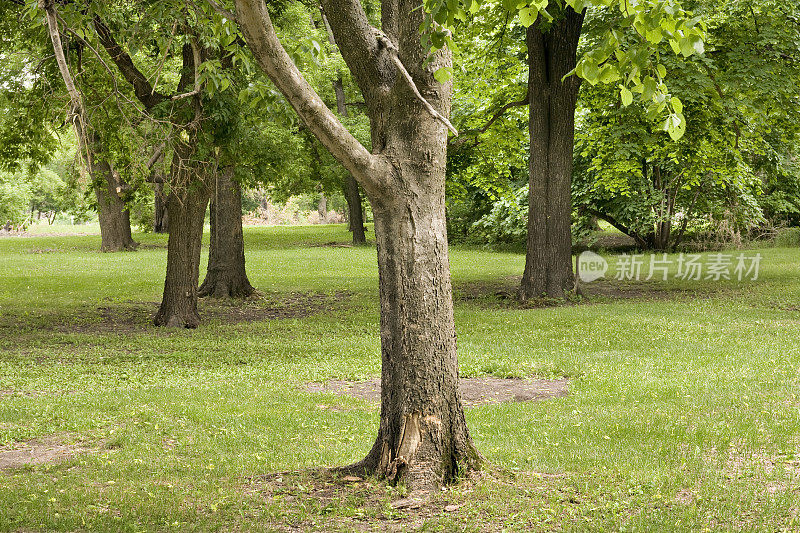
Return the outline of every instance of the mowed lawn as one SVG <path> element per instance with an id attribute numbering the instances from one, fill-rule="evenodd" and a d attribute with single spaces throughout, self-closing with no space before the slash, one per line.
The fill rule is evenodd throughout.
<path id="1" fill-rule="evenodd" d="M 466 411 L 472 435 L 487 461 L 484 471 L 440 492 L 419 509 L 395 509 L 392 505 L 405 491 L 373 480 L 344 482 L 317 469 L 354 462 L 366 454 L 376 434 L 378 407 L 352 397 L 306 392 L 305 384 L 333 379 L 365 380 L 380 373 L 375 247 L 330 246 L 350 239 L 344 226 L 246 228 L 248 272 L 263 298 L 241 304 L 201 302 L 202 326 L 194 331 L 156 329 L 147 323 L 160 298 L 166 261 L 165 236 L 139 235 L 142 246 L 136 253 L 100 254 L 98 236 L 0 238 L 0 455 L 47 444 L 56 456 L 34 465 L 0 470 L 0 531 L 406 530 L 416 528 L 431 530 L 800 531 L 800 249 L 765 247 L 758 281 L 605 282 L 581 301 L 565 305 L 522 308 L 501 295 L 512 291 L 524 264 L 524 256 L 455 247 L 451 251 L 460 365 L 462 376 L 569 378 L 569 395 L 542 401 L 479 406 Z"/>

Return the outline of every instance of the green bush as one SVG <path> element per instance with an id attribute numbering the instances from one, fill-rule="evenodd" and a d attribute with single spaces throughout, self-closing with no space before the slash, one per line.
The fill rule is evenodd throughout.
<path id="1" fill-rule="evenodd" d="M 791 247 L 800 246 L 800 227 L 790 227 L 788 228 L 784 228 L 778 231 L 774 239 L 775 245 L 779 247 Z"/>

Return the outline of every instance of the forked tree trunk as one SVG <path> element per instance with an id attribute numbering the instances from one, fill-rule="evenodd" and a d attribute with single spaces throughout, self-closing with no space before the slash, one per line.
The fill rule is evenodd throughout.
<path id="1" fill-rule="evenodd" d="M 571 177 L 573 166 L 574 116 L 580 80 L 574 75 L 562 81 L 563 77 L 575 67 L 577 46 L 584 17 L 568 7 L 547 31 L 543 31 L 541 16 L 527 31 L 527 44 L 529 59 L 530 132 L 529 195 L 528 229 L 526 263 L 520 289 L 520 299 L 525 300 L 538 297 L 564 298 L 567 291 L 574 288 L 572 263 L 571 216 Z"/>
<path id="2" fill-rule="evenodd" d="M 162 302 L 153 322 L 158 326 L 196 328 L 200 321 L 197 305 L 198 295 L 199 265 L 205 214 L 209 199 L 209 195 L 203 170 L 190 163 L 191 152 L 184 144 L 175 148 L 170 179 L 171 189 L 167 199 L 167 207 L 170 224 L 167 259 L 167 268 Z"/>
<path id="3" fill-rule="evenodd" d="M 155 192 L 154 207 L 154 222 L 153 229 L 155 233 L 168 233 L 169 229 L 168 219 L 168 212 L 166 206 L 166 199 L 163 192 L 163 183 L 156 183 L 154 188 Z"/>
<path id="4" fill-rule="evenodd" d="M 236 0 L 237 19 L 258 62 L 312 131 L 340 162 L 358 179 L 369 196 L 375 216 L 381 314 L 382 381 L 380 422 L 376 441 L 364 460 L 346 469 L 375 474 L 406 483 L 411 490 L 427 490 L 456 479 L 456 473 L 478 468 L 479 456 L 467 429 L 458 384 L 458 374 L 444 204 L 447 128 L 452 84 L 436 82 L 433 74 L 440 68 L 451 66 L 449 51 L 441 50 L 429 59 L 418 32 L 425 16 L 418 0 L 382 1 L 382 26 L 385 36 L 374 31 L 359 0 L 321 0 L 336 41 L 364 96 L 371 122 L 371 152 L 352 136 L 303 78 L 279 42 L 263 0 Z"/>
<path id="5" fill-rule="evenodd" d="M 118 188 L 121 184 L 115 176 L 109 163 L 105 161 L 97 161 L 95 155 L 89 157 L 96 160 L 88 165 L 91 170 L 98 207 L 98 216 L 101 234 L 101 252 L 116 252 L 136 249 L 137 244 L 132 237 L 129 212 L 119 195 Z"/>
<path id="6" fill-rule="evenodd" d="M 241 199 L 241 186 L 234 178 L 234 168 L 229 166 L 222 169 L 216 175 L 216 187 L 211 191 L 210 212 L 210 236 L 209 259 L 206 277 L 198 292 L 200 297 L 229 298 L 246 298 L 254 292 L 246 273 L 242 222 Z"/>
<path id="7" fill-rule="evenodd" d="M 353 244 L 358 245 L 365 244 L 366 240 L 363 211 L 361 195 L 359 189 L 358 183 L 353 176 L 348 174 L 345 180 L 344 188 L 345 198 L 347 202 L 348 212 L 349 229 L 352 233 L 353 240 Z"/>

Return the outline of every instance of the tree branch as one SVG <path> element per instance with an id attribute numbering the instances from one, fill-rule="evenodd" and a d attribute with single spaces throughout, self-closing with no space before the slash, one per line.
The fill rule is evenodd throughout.
<path id="1" fill-rule="evenodd" d="M 637 232 L 633 231 L 626 226 L 619 222 L 613 217 L 597 210 L 584 206 L 582 210 L 603 220 L 604 220 L 623 233 L 633 238 L 640 247 L 647 248 L 647 243 Z"/>
<path id="2" fill-rule="evenodd" d="M 529 94 L 526 94 L 523 100 L 515 101 L 507 103 L 500 107 L 490 119 L 480 128 L 473 129 L 462 131 L 461 136 L 448 144 L 450 148 L 458 149 L 468 140 L 470 136 L 475 137 L 479 136 L 487 132 L 492 125 L 500 118 L 504 115 L 507 110 L 514 107 L 520 107 L 529 105 Z"/>
<path id="3" fill-rule="evenodd" d="M 376 192 L 384 186 L 391 173 L 391 167 L 385 159 L 373 155 L 347 130 L 304 78 L 279 41 L 263 0 L 236 0 L 237 19 L 249 46 L 262 69 L 283 94 L 310 130 L 323 144 L 359 181 L 367 191 Z"/>
<path id="4" fill-rule="evenodd" d="M 95 16 L 93 22 L 96 31 L 101 43 L 119 69 L 123 76 L 133 87 L 135 95 L 146 108 L 150 109 L 169 98 L 160 93 L 156 92 L 154 87 L 150 83 L 146 76 L 135 66 L 131 57 L 115 40 L 110 30 L 102 21 L 99 17 Z"/>
<path id="5" fill-rule="evenodd" d="M 231 21 L 236 21 L 236 16 L 232 12 L 226 9 L 214 0 L 207 0 L 214 10 L 221 14 L 224 17 Z"/>
<path id="6" fill-rule="evenodd" d="M 388 64 L 383 64 L 374 31 L 365 13 L 360 0 L 321 0 L 322 11 L 332 31 L 336 43 L 347 65 L 369 106 L 373 105 L 373 100 L 380 97 L 376 94 L 376 89 L 392 75 Z"/>

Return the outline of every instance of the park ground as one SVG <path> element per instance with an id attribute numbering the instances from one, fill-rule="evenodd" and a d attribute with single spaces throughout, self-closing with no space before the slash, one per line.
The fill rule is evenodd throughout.
<path id="1" fill-rule="evenodd" d="M 261 297 L 244 303 L 201 302 L 202 326 L 194 331 L 156 329 L 148 323 L 159 302 L 165 268 L 165 236 L 141 235 L 137 253 L 100 254 L 98 236 L 43 236 L 0 240 L 0 531 L 350 531 L 355 530 L 574 531 L 799 531 L 800 525 L 800 266 L 797 248 L 765 247 L 757 281 L 605 281 L 587 288 L 587 297 L 560 306 L 546 302 L 522 308 L 510 298 L 524 262 L 523 255 L 454 247 L 451 254 L 461 375 L 465 377 L 566 380 L 567 393 L 536 401 L 477 404 L 466 411 L 473 438 L 487 461 L 483 469 L 421 502 L 409 501 L 404 489 L 371 479 L 335 476 L 319 468 L 351 463 L 367 453 L 376 432 L 378 408 L 367 398 L 340 395 L 324 384 L 373 380 L 380 374 L 375 247 L 348 247 L 344 226 L 246 228 L 248 272 Z"/>

